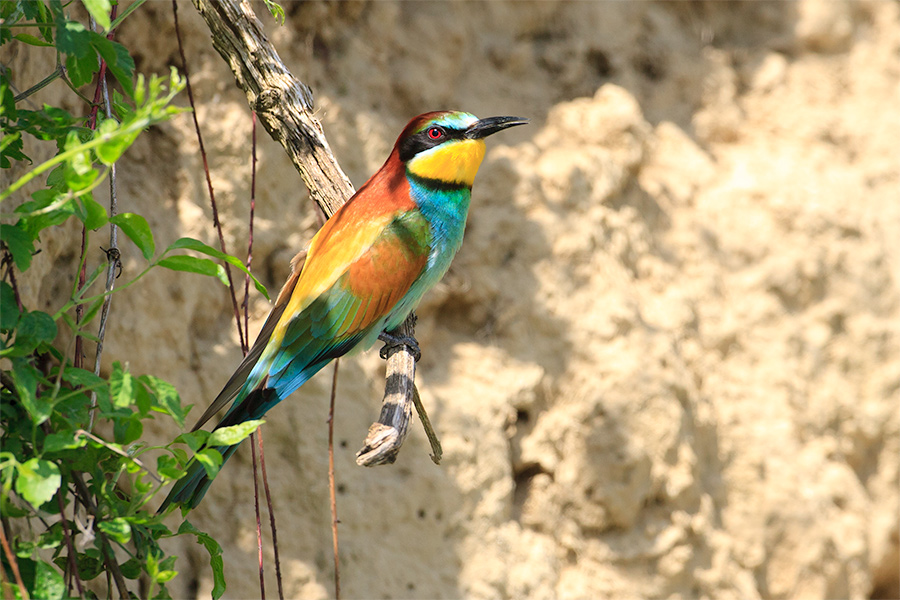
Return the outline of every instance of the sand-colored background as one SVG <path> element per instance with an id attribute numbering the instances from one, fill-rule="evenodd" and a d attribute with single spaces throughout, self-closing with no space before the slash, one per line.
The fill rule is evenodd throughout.
<path id="1" fill-rule="evenodd" d="M 900 3 L 803 0 L 797 3 L 286 2 L 287 24 L 266 26 L 282 57 L 315 92 L 319 117 L 342 165 L 358 186 L 379 167 L 407 118 L 427 110 L 456 107 L 480 115 L 528 115 L 533 124 L 493 137 L 475 189 L 465 244 L 445 281 L 423 302 L 418 332 L 424 354 L 417 382 L 445 447 L 445 461 L 436 468 L 417 425 L 395 465 L 363 470 L 353 458 L 379 408 L 384 366 L 374 351 L 342 361 L 336 424 L 343 591 L 353 598 L 897 598 L 900 594 L 898 535 L 900 433 Z M 104 364 L 117 360 L 174 382 L 185 400 L 205 407 L 241 358 L 225 288 L 197 277 L 160 271 L 114 300 Z M 270 413 L 265 438 L 287 597 L 324 598 L 332 594 L 325 421 L 331 372 L 327 370 Z M 198 148 L 188 114 L 143 135 L 119 166 L 119 207 L 146 215 L 161 247 L 184 235 L 214 241 Z M 245 101 L 190 4 L 181 3 L 180 15 L 207 149 L 230 251 L 241 254 L 246 243 L 250 119 Z M 316 222 L 299 178 L 277 144 L 261 135 L 254 269 L 274 292 L 287 274 L 289 258 L 309 240 Z M 224 544 L 229 598 L 258 596 L 249 448 L 241 449 L 190 519 Z M 118 34 L 146 74 L 179 65 L 170 3 L 150 2 L 124 24 Z M 47 237 L 23 287 L 35 308 L 58 306 L 75 269 L 78 229 Z M 207 597 L 212 581 L 204 549 L 187 542 L 174 548 L 181 574 L 169 587 L 175 597 Z M 18 47 L 8 61 L 20 89 L 36 82 L 52 65 L 42 53 Z M 45 89 L 36 101 L 76 103 L 61 85 Z M 179 433 L 171 421 L 160 418 L 149 437 L 167 441 Z M 141 256 L 124 242 L 125 278 L 142 268 Z M 253 297 L 254 332 L 268 310 L 265 299 Z M 275 595 L 271 546 L 267 546 L 269 596 Z"/>

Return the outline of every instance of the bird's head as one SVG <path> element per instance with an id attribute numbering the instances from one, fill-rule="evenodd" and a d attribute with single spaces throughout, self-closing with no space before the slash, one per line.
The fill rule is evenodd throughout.
<path id="1" fill-rule="evenodd" d="M 471 187 L 485 152 L 484 138 L 509 127 L 526 124 L 528 119 L 516 117 L 493 117 L 480 120 L 470 113 L 454 111 L 441 111 L 423 114 L 411 120 L 399 137 L 394 149 L 407 171 L 424 179 Z"/>

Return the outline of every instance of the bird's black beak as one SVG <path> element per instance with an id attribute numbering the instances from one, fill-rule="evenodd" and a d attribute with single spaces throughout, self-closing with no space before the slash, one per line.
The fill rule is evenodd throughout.
<path id="1" fill-rule="evenodd" d="M 488 136 L 510 127 L 527 124 L 529 119 L 519 117 L 503 116 L 501 117 L 493 117 L 481 119 L 469 127 L 465 133 L 465 137 L 471 139 L 480 139 Z"/>

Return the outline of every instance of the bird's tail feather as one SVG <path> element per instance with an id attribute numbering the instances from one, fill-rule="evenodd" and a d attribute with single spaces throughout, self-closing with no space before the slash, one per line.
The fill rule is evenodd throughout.
<path id="1" fill-rule="evenodd" d="M 211 485 L 212 481 L 202 464 L 194 458 L 187 466 L 187 474 L 177 481 L 157 512 L 162 513 L 171 505 L 180 505 L 185 508 L 192 509 L 198 505 Z M 238 448 L 239 444 L 231 446 L 214 447 L 213 449 L 219 452 L 223 457 L 222 466 L 231 457 Z"/>
<path id="2" fill-rule="evenodd" d="M 169 506 L 178 504 L 187 509 L 193 509 L 199 504 L 210 486 L 212 481 L 202 464 L 194 458 L 187 464 L 187 474 L 177 481 L 157 512 L 163 513 Z M 214 430 L 260 418 L 273 406 L 281 400 L 273 389 L 255 389 L 248 394 L 241 401 L 234 404 Z M 240 444 L 229 446 L 212 447 L 223 456 L 222 466 L 235 452 Z"/>

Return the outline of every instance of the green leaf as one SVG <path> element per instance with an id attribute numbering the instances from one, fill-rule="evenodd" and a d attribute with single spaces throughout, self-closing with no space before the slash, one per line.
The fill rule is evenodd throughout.
<path id="1" fill-rule="evenodd" d="M 64 432 L 48 434 L 44 439 L 43 448 L 44 454 L 79 448 L 83 447 L 87 443 L 84 437 L 76 437 L 74 431 L 69 430 Z"/>
<path id="2" fill-rule="evenodd" d="M 110 17 L 111 5 L 109 0 L 82 0 L 89 13 L 104 30 L 109 31 L 111 23 Z"/>
<path id="3" fill-rule="evenodd" d="M 56 522 L 41 534 L 36 544 L 36 548 L 45 549 L 50 549 L 58 547 L 61 545 L 64 539 L 64 534 L 61 522 Z"/>
<path id="4" fill-rule="evenodd" d="M 62 377 L 67 383 L 76 386 L 81 386 L 92 389 L 97 389 L 106 386 L 107 382 L 105 379 L 96 375 L 92 372 L 84 369 L 68 366 L 64 370 Z"/>
<path id="5" fill-rule="evenodd" d="M 12 378 L 20 400 L 36 425 L 43 423 L 50 415 L 52 408 L 50 404 L 37 397 L 37 385 L 41 378 L 40 374 L 33 366 L 23 359 L 17 358 L 13 362 Z"/>
<path id="6" fill-rule="evenodd" d="M 175 387 L 171 384 L 163 380 L 151 375 L 143 375 L 138 378 L 154 395 L 156 400 L 156 404 L 152 409 L 170 415 L 180 427 L 184 428 L 184 421 L 186 413 L 182 406 L 180 397 Z"/>
<path id="7" fill-rule="evenodd" d="M 14 35 L 13 38 L 22 42 L 30 45 L 37 46 L 52 47 L 53 44 L 45 41 L 40 38 L 34 36 L 26 33 L 19 33 L 21 34 Z"/>
<path id="8" fill-rule="evenodd" d="M 185 475 L 185 470 L 179 467 L 178 462 L 173 457 L 166 455 L 160 455 L 157 460 L 157 474 L 161 477 L 172 479 L 178 479 L 184 475 Z"/>
<path id="9" fill-rule="evenodd" d="M 264 0 L 266 6 L 269 10 L 277 24 L 280 20 L 280 25 L 284 26 L 285 18 L 285 14 L 284 10 L 278 3 L 273 0 Z"/>
<path id="10" fill-rule="evenodd" d="M 146 87 L 145 79 L 142 73 L 138 73 L 133 92 L 133 97 L 136 108 L 144 105 L 146 100 Z"/>
<path id="11" fill-rule="evenodd" d="M 39 190 L 32 194 L 33 200 L 24 203 L 16 208 L 14 212 L 21 214 L 20 221 L 17 225 L 23 228 L 33 239 L 37 239 L 42 229 L 60 224 L 74 214 L 74 200 L 69 196 L 68 191 L 64 192 L 54 188 Z"/>
<path id="12" fill-rule="evenodd" d="M 51 565 L 39 559 L 35 564 L 35 573 L 33 593 L 33 597 L 49 600 L 60 600 L 67 597 L 66 586 L 62 574 L 55 569 Z"/>
<path id="13" fill-rule="evenodd" d="M 163 253 L 164 255 L 173 250 L 180 249 L 186 249 L 196 251 L 224 261 L 234 266 L 246 274 L 250 276 L 257 290 L 270 300 L 267 290 L 239 259 L 233 256 L 226 254 L 195 239 L 185 237 L 178 240 L 169 246 Z"/>
<path id="14" fill-rule="evenodd" d="M 66 185 L 71 191 L 79 191 L 84 190 L 91 186 L 99 176 L 99 172 L 94 169 L 90 151 L 83 148 L 84 144 L 81 140 L 76 130 L 71 130 L 66 139 L 65 148 L 66 152 L 71 152 L 64 165 L 64 177 Z"/>
<path id="15" fill-rule="evenodd" d="M 94 284 L 100 276 L 102 274 L 106 271 L 107 267 L 108 266 L 104 263 L 97 265 L 86 279 L 84 284 L 77 290 L 73 298 L 79 300 L 84 299 L 87 292 Z M 89 338 L 88 332 L 84 331 L 82 326 L 76 324 L 78 334 Z"/>
<path id="16" fill-rule="evenodd" d="M 99 71 L 99 62 L 96 53 L 90 52 L 83 56 L 78 56 L 74 54 L 68 54 L 66 57 L 66 71 L 73 86 L 78 87 L 91 83 L 95 74 Z"/>
<path id="17" fill-rule="evenodd" d="M 79 575 L 84 582 L 95 578 L 104 572 L 104 563 L 100 558 L 80 553 L 77 556 L 76 562 Z M 64 556 L 59 556 L 54 561 L 61 569 L 65 570 L 68 566 L 68 559 Z"/>
<path id="18" fill-rule="evenodd" d="M 178 436 L 172 443 L 184 443 L 190 448 L 192 452 L 197 452 L 206 442 L 210 434 L 210 432 L 202 430 L 198 430 L 192 432 L 184 433 Z"/>
<path id="19" fill-rule="evenodd" d="M 44 341 L 49 342 L 53 341 L 57 334 L 57 327 L 51 316 L 46 313 L 39 311 L 32 311 L 25 314 L 21 320 L 18 329 L 18 335 L 32 338 L 40 342 Z"/>
<path id="20" fill-rule="evenodd" d="M 224 565 L 222 557 L 222 549 L 218 542 L 208 534 L 198 529 L 185 519 L 177 532 L 178 535 L 190 534 L 195 535 L 197 539 L 197 543 L 203 545 L 210 555 L 210 565 L 212 569 L 214 580 L 214 585 L 211 595 L 214 600 L 218 600 L 224 593 L 226 588 L 226 584 L 224 574 Z"/>
<path id="21" fill-rule="evenodd" d="M 122 122 L 133 119 L 134 117 L 134 110 L 125 100 L 124 96 L 117 90 L 113 90 L 112 105 L 114 112 Z"/>
<path id="22" fill-rule="evenodd" d="M 15 293 L 11 285 L 4 281 L 0 281 L 0 331 L 9 331 L 15 328 L 18 322 L 20 314 L 16 300 Z"/>
<path id="23" fill-rule="evenodd" d="M 4 116 L 7 120 L 12 121 L 17 118 L 17 110 L 15 100 L 15 95 L 11 89 L 10 82 L 8 77 L 0 78 L 0 116 Z M 8 134 L 5 139 L 13 136 Z"/>
<path id="24" fill-rule="evenodd" d="M 87 229 L 91 230 L 95 230 L 106 224 L 108 220 L 106 210 L 89 195 L 84 195 L 77 200 L 76 207 L 76 215 L 84 224 Z"/>
<path id="25" fill-rule="evenodd" d="M 144 384 L 135 385 L 135 404 L 142 419 L 147 416 L 153 405 L 153 398 Z"/>
<path id="26" fill-rule="evenodd" d="M 117 80 L 126 94 L 131 95 L 134 84 L 133 80 L 134 62 L 127 49 L 122 44 L 106 39 L 106 37 L 96 33 L 92 33 L 92 45 L 107 64 L 107 69 Z M 128 146 L 136 138 L 139 132 L 135 132 L 128 142 Z"/>
<path id="27" fill-rule="evenodd" d="M 11 167 L 10 157 L 14 160 L 32 162 L 30 158 L 23 152 L 24 147 L 21 132 L 17 131 L 11 133 L 0 139 L 0 168 L 7 169 Z M 0 104 L 0 117 L 4 116 L 4 107 Z"/>
<path id="28" fill-rule="evenodd" d="M 211 448 L 208 448 L 201 451 L 195 455 L 196 460 L 201 463 L 210 479 L 214 478 L 218 472 L 223 462 L 223 457 L 219 452 Z"/>
<path id="29" fill-rule="evenodd" d="M 224 286 L 229 287 L 229 282 L 227 272 L 224 266 L 220 264 L 216 264 L 216 276 Z"/>
<path id="30" fill-rule="evenodd" d="M 115 420 L 114 427 L 114 437 L 117 443 L 125 445 L 130 444 L 140 438 L 143 432 L 143 426 L 139 416 L 135 416 L 127 419 L 120 418 Z"/>
<path id="31" fill-rule="evenodd" d="M 135 139 L 138 132 L 131 134 L 123 134 L 119 128 L 118 123 L 113 119 L 105 119 L 100 124 L 97 130 L 95 137 L 103 140 L 103 143 L 94 150 L 100 161 L 107 165 L 111 165 L 116 162 L 127 149 Z"/>
<path id="32" fill-rule="evenodd" d="M 17 466 L 18 476 L 15 484 L 16 490 L 24 499 L 35 507 L 39 507 L 46 502 L 50 500 L 59 488 L 61 481 L 60 471 L 55 463 L 45 460 L 33 458 Z"/>
<path id="33" fill-rule="evenodd" d="M 55 338 L 57 333 L 57 327 L 51 316 L 39 311 L 33 311 L 23 314 L 18 322 L 15 342 L 13 346 L 0 351 L 0 355 L 7 356 L 26 356 L 44 343 L 52 342 Z"/>
<path id="34" fill-rule="evenodd" d="M 163 258 L 157 262 L 157 266 L 177 271 L 198 273 L 207 276 L 218 277 L 219 267 L 213 260 L 185 255 L 177 255 Z"/>
<path id="35" fill-rule="evenodd" d="M 141 563 L 136 558 L 132 558 L 127 561 L 119 565 L 120 570 L 124 578 L 133 580 L 138 578 L 141 573 Z"/>
<path id="36" fill-rule="evenodd" d="M 239 443 L 246 438 L 265 422 L 264 420 L 251 420 L 232 426 L 219 428 L 213 431 L 207 443 L 210 446 L 231 446 Z"/>
<path id="37" fill-rule="evenodd" d="M 131 213 L 121 213 L 112 217 L 109 221 L 119 226 L 125 234 L 138 247 L 145 259 L 150 260 L 155 251 L 155 247 L 152 232 L 145 218 L 137 214 Z"/>
<path id="38" fill-rule="evenodd" d="M 93 53 L 89 41 L 90 37 L 89 32 L 82 24 L 76 21 L 68 21 L 61 11 L 56 19 L 57 33 L 56 43 L 59 51 L 71 55 L 82 57 Z"/>
<path id="39" fill-rule="evenodd" d="M 106 299 L 101 297 L 94 300 L 84 312 L 80 324 L 81 332 L 78 334 L 85 338 L 97 342 L 99 338 L 89 332 L 85 331 L 86 325 L 90 323 L 99 311 Z"/>
<path id="40" fill-rule="evenodd" d="M 120 517 L 111 520 L 98 522 L 98 528 L 116 541 L 124 544 L 131 540 L 131 527 L 129 522 L 125 519 Z"/>
<path id="41" fill-rule="evenodd" d="M 123 408 L 130 405 L 134 396 L 133 387 L 133 379 L 132 375 L 123 369 L 120 363 L 117 360 L 113 365 L 113 372 L 110 377 L 110 398 L 115 408 Z"/>
<path id="42" fill-rule="evenodd" d="M 0 239 L 6 246 L 13 257 L 17 268 L 21 271 L 25 271 L 29 268 L 34 250 L 32 237 L 21 227 L 17 225 L 2 224 L 0 227 Z"/>

